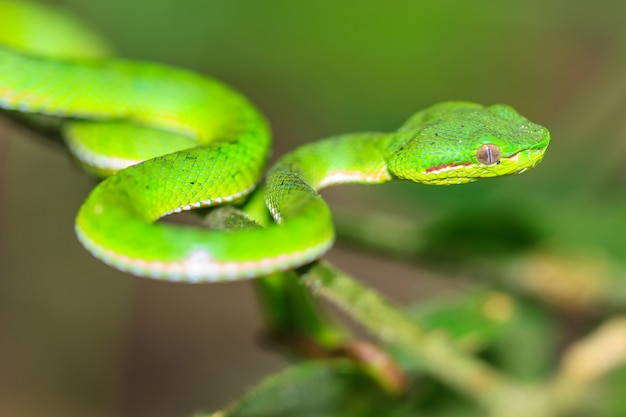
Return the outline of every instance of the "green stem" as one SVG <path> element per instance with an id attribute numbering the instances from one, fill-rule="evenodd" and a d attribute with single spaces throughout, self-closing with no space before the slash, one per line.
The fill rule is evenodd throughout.
<path id="1" fill-rule="evenodd" d="M 304 336 L 311 338 L 317 345 L 331 349 L 342 343 L 346 339 L 347 334 L 326 318 L 315 303 L 308 290 L 298 279 L 293 271 L 282 273 L 277 273 L 264 278 L 255 280 L 255 287 L 265 313 L 267 324 L 271 331 L 281 335 Z"/>
<path id="2" fill-rule="evenodd" d="M 335 304 L 347 312 L 355 319 L 383 341 L 400 346 L 413 354 L 427 372 L 454 388 L 491 409 L 502 394 L 516 389 L 513 384 L 505 377 L 484 363 L 466 354 L 456 347 L 452 341 L 443 334 L 435 332 L 428 332 L 418 326 L 415 322 L 377 293 L 326 263 L 318 262 L 302 276 L 304 284 L 314 292 Z"/>
<path id="3" fill-rule="evenodd" d="M 273 332 L 296 335 L 306 335 L 312 339 L 321 346 L 335 346 L 341 340 L 345 338 L 344 332 L 326 318 L 315 303 L 306 287 L 301 284 L 293 270 L 281 273 L 276 273 L 255 281 L 255 286 L 264 309 L 268 326 Z M 248 227 L 265 227 L 272 221 L 264 201 L 264 189 L 260 188 L 253 193 L 242 210 L 249 218 L 239 214 L 238 219 Z"/>

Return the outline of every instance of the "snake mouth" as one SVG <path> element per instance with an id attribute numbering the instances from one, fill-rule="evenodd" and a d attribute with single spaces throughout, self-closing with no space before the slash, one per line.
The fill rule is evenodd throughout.
<path id="1" fill-rule="evenodd" d="M 538 148 L 532 148 L 519 151 L 506 157 L 501 157 L 498 163 L 488 165 L 474 162 L 455 163 L 443 164 L 431 167 L 422 172 L 421 178 L 421 182 L 428 184 L 459 184 L 476 181 L 481 178 L 488 178 L 516 174 L 520 174 L 534 167 L 543 159 L 544 149 Z"/>

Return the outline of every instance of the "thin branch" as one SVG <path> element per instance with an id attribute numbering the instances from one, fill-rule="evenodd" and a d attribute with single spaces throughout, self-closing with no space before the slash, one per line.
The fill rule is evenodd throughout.
<path id="1" fill-rule="evenodd" d="M 344 273 L 323 262 L 318 262 L 302 275 L 303 281 L 312 291 L 330 301 L 348 313 L 356 320 L 383 341 L 400 346 L 413 354 L 427 372 L 491 409 L 503 392 L 512 392 L 516 389 L 511 381 L 483 362 L 463 352 L 444 334 L 436 332 L 428 332 L 421 328 L 411 319 L 376 292 L 356 281 Z"/>

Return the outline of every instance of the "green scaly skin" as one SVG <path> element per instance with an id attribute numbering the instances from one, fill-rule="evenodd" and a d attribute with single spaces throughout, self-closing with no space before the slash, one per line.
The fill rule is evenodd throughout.
<path id="1" fill-rule="evenodd" d="M 398 130 L 391 133 L 359 133 L 342 135 L 306 145 L 284 156 L 269 172 L 265 200 L 277 224 L 267 228 L 234 232 L 214 231 L 154 222 L 165 215 L 185 210 L 240 200 L 254 188 L 264 168 L 270 145 L 270 133 L 265 119 L 245 98 L 219 82 L 186 71 L 157 64 L 117 60 L 72 60 L 46 57 L 0 47 L 0 107 L 30 113 L 39 113 L 70 119 L 64 128 L 69 148 L 86 169 L 102 177 L 118 172 L 101 182 L 88 197 L 77 215 L 76 232 L 81 242 L 96 257 L 118 269 L 142 276 L 185 282 L 206 282 L 250 278 L 303 265 L 321 256 L 332 244 L 334 236 L 329 208 L 316 192 L 324 187 L 342 183 L 379 183 L 400 179 L 426 184 L 460 184 L 480 179 L 524 172 L 540 163 L 550 139 L 546 129 L 527 120 L 505 104 L 488 107 L 462 102 L 441 103 L 414 115 Z M 502 153 L 498 160 L 479 161 L 478 150 L 487 143 Z"/>

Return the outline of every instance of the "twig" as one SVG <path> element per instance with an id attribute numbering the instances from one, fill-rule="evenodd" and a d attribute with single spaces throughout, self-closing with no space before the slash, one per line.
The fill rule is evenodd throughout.
<path id="1" fill-rule="evenodd" d="M 435 332 L 427 332 L 376 292 L 359 283 L 340 271 L 325 263 L 318 262 L 302 275 L 303 281 L 311 290 L 348 312 L 352 317 L 383 341 L 400 346 L 413 354 L 421 363 L 424 369 L 444 382 L 489 408 L 500 402 L 500 395 L 517 391 L 517 387 L 508 379 L 486 364 L 466 354 L 456 347 L 454 343 L 443 334 Z"/>

